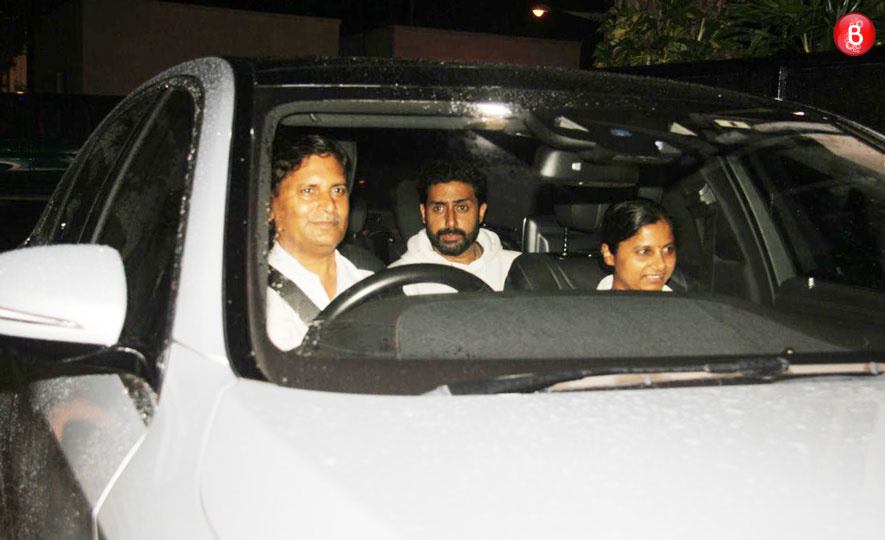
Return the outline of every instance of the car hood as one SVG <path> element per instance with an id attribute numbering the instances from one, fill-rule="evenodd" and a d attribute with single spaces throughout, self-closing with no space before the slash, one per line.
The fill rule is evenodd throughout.
<path id="1" fill-rule="evenodd" d="M 207 517 L 219 538 L 361 537 L 366 538 L 535 538 L 552 534 L 579 537 L 629 538 L 652 536 L 670 538 L 880 537 L 885 528 L 885 515 L 879 509 L 885 493 L 885 378 L 809 379 L 763 385 L 605 391 L 562 394 L 471 396 L 366 396 L 304 391 L 244 379 L 225 393 L 219 405 L 201 465 L 200 491 Z"/>

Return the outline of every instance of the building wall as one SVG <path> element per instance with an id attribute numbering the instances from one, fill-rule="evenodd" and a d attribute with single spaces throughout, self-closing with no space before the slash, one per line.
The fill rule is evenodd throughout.
<path id="1" fill-rule="evenodd" d="M 27 56 L 23 54 L 14 57 L 12 63 L 0 76 L 0 92 L 7 93 L 26 90 L 27 86 Z"/>
<path id="2" fill-rule="evenodd" d="M 80 3 L 76 1 L 64 3 L 44 19 L 34 39 L 33 58 L 28 58 L 32 68 L 31 74 L 34 78 L 32 89 L 37 92 L 66 93 L 79 92 L 82 85 L 83 60 L 82 55 L 82 14 Z"/>
<path id="3" fill-rule="evenodd" d="M 341 54 L 346 56 L 394 58 L 394 53 L 393 26 L 378 28 L 370 30 L 357 34 L 341 37 Z"/>
<path id="4" fill-rule="evenodd" d="M 307 55 L 334 56 L 338 54 L 340 20 L 334 19 L 263 13 L 142 0 L 75 0 L 82 14 L 78 19 L 61 15 L 52 17 L 80 26 L 82 38 L 82 61 L 79 70 L 81 76 L 78 86 L 64 90 L 89 94 L 124 95 L 157 73 L 180 62 L 203 56 L 255 56 L 280 58 Z M 37 91 L 58 91 L 48 84 L 62 64 L 55 62 L 45 64 L 41 62 L 33 66 L 39 73 Z"/>
<path id="5" fill-rule="evenodd" d="M 342 44 L 342 52 L 360 56 L 373 56 L 436 60 L 451 60 L 481 62 L 496 62 L 529 65 L 543 65 L 576 68 L 580 67 L 581 42 L 518 37 L 406 26 L 389 26 L 345 38 Z"/>

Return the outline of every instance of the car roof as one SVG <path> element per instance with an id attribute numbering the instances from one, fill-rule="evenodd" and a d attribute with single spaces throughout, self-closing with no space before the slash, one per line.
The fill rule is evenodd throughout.
<path id="1" fill-rule="evenodd" d="M 237 68 L 238 76 L 252 77 L 254 85 L 260 87 L 394 87 L 404 90 L 411 88 L 465 89 L 470 88 L 579 92 L 600 95 L 610 101 L 611 107 L 633 109 L 643 113 L 662 108 L 687 108 L 702 113 L 734 113 L 739 116 L 759 117 L 769 121 L 796 119 L 794 112 L 801 107 L 805 121 L 825 121 L 833 117 L 800 105 L 730 90 L 659 78 L 597 70 L 581 70 L 552 67 L 470 63 L 405 59 L 350 57 L 302 57 L 289 60 L 261 59 L 229 59 Z"/>

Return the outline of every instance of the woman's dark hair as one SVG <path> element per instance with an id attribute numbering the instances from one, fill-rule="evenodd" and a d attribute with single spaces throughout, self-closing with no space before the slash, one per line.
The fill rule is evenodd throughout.
<path id="1" fill-rule="evenodd" d="M 436 184 L 458 181 L 471 185 L 479 204 L 486 203 L 487 184 L 485 175 L 475 166 L 461 163 L 438 160 L 432 160 L 421 167 L 418 185 L 419 198 L 422 205 L 426 205 L 428 192 L 431 187 Z"/>
<path id="2" fill-rule="evenodd" d="M 642 227 L 664 220 L 672 227 L 672 221 L 665 209 L 658 204 L 648 199 L 633 199 L 611 205 L 606 211 L 603 217 L 601 231 L 601 243 L 607 244 L 612 254 L 616 253 L 620 242 L 634 236 Z"/>
<path id="3" fill-rule="evenodd" d="M 280 183 L 292 172 L 298 169 L 306 158 L 316 155 L 324 157 L 332 156 L 339 162 L 346 178 L 350 178 L 349 174 L 350 160 L 347 153 L 343 149 L 335 140 L 319 135 L 307 135 L 291 143 L 285 143 L 277 149 L 275 147 L 271 186 L 271 193 L 277 196 Z"/>

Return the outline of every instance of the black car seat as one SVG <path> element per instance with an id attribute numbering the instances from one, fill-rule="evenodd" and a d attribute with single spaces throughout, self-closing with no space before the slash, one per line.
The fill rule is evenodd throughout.
<path id="1" fill-rule="evenodd" d="M 522 235 L 522 250 L 527 253 L 554 253 L 565 256 L 577 253 L 587 254 L 599 250 L 599 230 L 603 214 L 608 206 L 608 203 L 576 203 L 554 205 L 555 216 L 543 215 L 528 216 L 524 219 Z"/>
<path id="2" fill-rule="evenodd" d="M 364 234 L 364 229 L 368 212 L 367 204 L 363 199 L 354 197 L 351 201 L 347 232 L 343 241 L 338 247 L 339 252 L 348 259 L 358 268 L 376 272 L 387 267 L 371 250 L 370 245 Z"/>
<path id="3" fill-rule="evenodd" d="M 555 216 L 529 216 L 524 219 L 522 239 L 524 253 L 514 260 L 505 283 L 505 289 L 532 290 L 553 290 L 594 289 L 607 272 L 600 266 L 599 243 L 599 227 L 608 203 L 572 203 L 554 205 Z"/>
<path id="4" fill-rule="evenodd" d="M 342 242 L 338 247 L 338 251 L 348 259 L 358 268 L 375 272 L 383 269 L 387 266 L 371 251 L 363 233 L 368 213 L 368 205 L 361 197 L 352 195 L 350 201 L 350 208 L 347 231 Z M 354 182 L 356 174 L 357 156 L 357 146 L 355 141 L 337 139 L 337 141 L 347 155 L 351 163 L 347 174 L 348 192 L 353 193 Z"/>
<path id="5" fill-rule="evenodd" d="M 391 244 L 391 262 L 398 259 L 406 252 L 406 244 L 411 237 L 423 228 L 419 207 L 420 201 L 416 180 L 405 180 L 398 183 L 393 193 L 394 215 L 398 234 Z"/>
<path id="6" fill-rule="evenodd" d="M 597 258 L 589 256 L 568 256 L 564 257 L 557 254 L 545 253 L 523 253 L 514 260 L 505 281 L 505 290 L 555 291 L 560 290 L 594 290 L 599 282 L 606 274 L 599 264 Z"/>
<path id="7" fill-rule="evenodd" d="M 600 241 L 599 234 L 604 214 L 610 203 L 565 203 L 554 205 L 554 215 L 542 215 L 528 216 L 524 219 L 522 235 L 522 251 L 528 253 L 558 253 L 562 255 L 598 252 Z M 653 186 L 639 187 L 636 194 L 660 204 L 663 192 L 662 188 Z"/>

